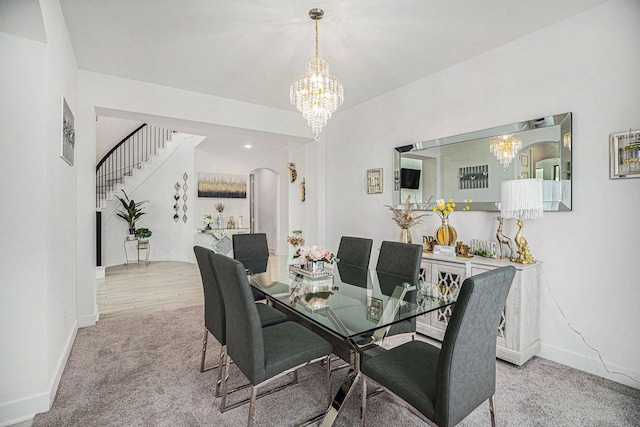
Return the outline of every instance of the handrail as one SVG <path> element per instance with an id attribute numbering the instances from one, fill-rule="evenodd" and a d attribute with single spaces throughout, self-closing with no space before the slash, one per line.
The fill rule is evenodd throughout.
<path id="1" fill-rule="evenodd" d="M 141 125 L 124 138 L 109 151 L 98 163 L 96 167 L 96 173 L 97 173 L 102 165 L 107 159 L 112 154 L 131 137 L 147 125 L 148 124 L 144 123 Z"/>
<path id="2" fill-rule="evenodd" d="M 143 164 L 151 161 L 152 156 L 157 155 L 171 137 L 172 131 L 165 128 L 144 123 L 138 127 L 113 147 L 98 163 L 96 167 L 96 207 L 101 208 L 101 200 L 107 199 L 109 191 L 117 191 L 118 184 L 122 184 L 127 176 L 133 176 L 134 170 L 142 168 Z"/>

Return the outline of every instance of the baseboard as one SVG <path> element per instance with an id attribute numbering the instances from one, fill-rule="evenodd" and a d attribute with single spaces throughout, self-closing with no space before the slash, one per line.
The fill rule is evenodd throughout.
<path id="1" fill-rule="evenodd" d="M 73 346 L 76 336 L 79 322 L 76 320 L 68 337 L 63 350 L 62 354 L 61 354 L 54 372 L 55 372 L 54 376 L 53 376 L 49 385 L 49 396 L 50 394 L 49 409 L 53 403 L 58 387 L 59 383 L 65 367 Z"/>
<path id="2" fill-rule="evenodd" d="M 47 391 L 0 404 L 0 427 L 12 426 L 23 423 L 27 424 L 31 420 L 40 412 L 45 412 L 50 409 L 56 394 L 58 386 L 69 356 L 75 339 L 78 327 L 78 322 L 76 321 L 73 326 L 67 339 L 48 387 Z"/>
<path id="3" fill-rule="evenodd" d="M 547 344 L 542 343 L 539 352 L 537 356 L 586 372 L 595 375 L 638 389 L 640 389 L 640 372 L 636 372 L 606 361 L 605 362 L 609 371 L 622 373 L 639 381 L 635 382 L 631 379 L 623 375 L 608 372 L 602 364 L 597 356 L 591 357 Z"/>
<path id="4" fill-rule="evenodd" d="M 48 399 L 48 393 L 44 392 L 0 404 L 0 427 L 12 426 L 16 424 L 28 421 L 34 418 L 37 413 L 49 410 Z"/>
<path id="5" fill-rule="evenodd" d="M 93 313 L 83 316 L 79 317 L 78 320 L 78 328 L 93 326 L 96 324 L 99 318 L 99 314 L 97 305 L 95 305 Z"/>

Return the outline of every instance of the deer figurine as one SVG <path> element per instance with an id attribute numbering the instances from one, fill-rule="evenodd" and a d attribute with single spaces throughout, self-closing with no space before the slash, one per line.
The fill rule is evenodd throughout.
<path id="1" fill-rule="evenodd" d="M 503 235 L 503 217 L 495 217 L 494 219 L 498 221 L 499 223 L 496 235 L 500 248 L 501 257 L 504 257 L 503 245 L 507 245 L 510 250 L 510 254 L 509 259 L 513 258 L 513 251 L 512 240 L 508 237 Z"/>

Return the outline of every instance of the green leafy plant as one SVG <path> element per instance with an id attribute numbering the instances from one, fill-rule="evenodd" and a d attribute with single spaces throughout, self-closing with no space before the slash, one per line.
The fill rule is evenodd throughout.
<path id="1" fill-rule="evenodd" d="M 135 202 L 134 200 L 130 199 L 123 189 L 124 198 L 117 196 L 116 197 L 121 203 L 124 210 L 119 210 L 116 215 L 125 220 L 129 225 L 129 234 L 136 234 L 135 224 L 138 219 L 144 214 L 142 205 L 149 202 L 147 201 Z"/>
<path id="2" fill-rule="evenodd" d="M 148 228 L 137 228 L 135 232 L 135 236 L 139 239 L 148 239 L 150 236 L 151 238 L 152 233 Z"/>

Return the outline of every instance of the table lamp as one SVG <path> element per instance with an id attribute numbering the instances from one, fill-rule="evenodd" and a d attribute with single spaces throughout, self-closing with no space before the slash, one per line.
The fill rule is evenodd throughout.
<path id="1" fill-rule="evenodd" d="M 506 219 L 517 219 L 519 229 L 514 239 L 517 246 L 519 256 L 511 261 L 524 264 L 532 264 L 536 262 L 531 255 L 526 239 L 522 236 L 523 226 L 523 220 L 528 219 L 535 219 L 543 217 L 543 204 L 542 179 L 520 179 L 518 180 L 509 180 L 501 182 L 501 216 Z"/>

